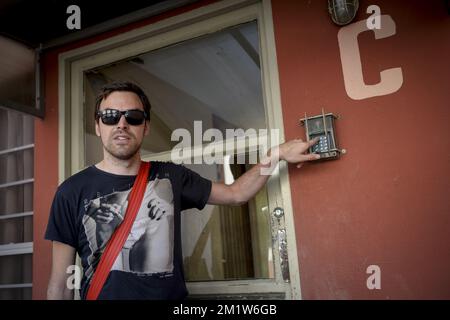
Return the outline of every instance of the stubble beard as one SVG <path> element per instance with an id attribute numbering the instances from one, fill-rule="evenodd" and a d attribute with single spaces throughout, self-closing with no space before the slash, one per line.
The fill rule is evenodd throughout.
<path id="1" fill-rule="evenodd" d="M 104 148 L 106 151 L 108 153 L 113 157 L 119 160 L 128 160 L 132 158 L 137 154 L 140 149 L 142 142 L 139 144 L 134 144 L 130 149 L 126 148 L 123 148 L 119 146 L 114 146 L 113 143 L 113 139 L 109 140 L 107 144 L 104 144 Z"/>

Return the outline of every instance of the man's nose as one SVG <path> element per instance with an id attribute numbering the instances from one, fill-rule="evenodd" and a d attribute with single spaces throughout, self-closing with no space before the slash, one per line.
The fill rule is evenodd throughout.
<path id="1" fill-rule="evenodd" d="M 117 124 L 117 128 L 119 128 L 123 129 L 128 128 L 129 125 L 126 120 L 124 115 L 121 115 L 119 122 Z"/>

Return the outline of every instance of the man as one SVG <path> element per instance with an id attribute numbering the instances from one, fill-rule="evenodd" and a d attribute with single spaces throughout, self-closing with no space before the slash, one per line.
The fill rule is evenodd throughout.
<path id="1" fill-rule="evenodd" d="M 52 270 L 47 293 L 49 299 L 73 299 L 73 292 L 66 285 L 68 275 L 66 271 L 69 266 L 74 265 L 76 251 L 80 255 L 83 272 L 81 287 L 81 298 L 85 299 L 94 272 L 111 235 L 123 220 L 128 202 L 128 196 L 140 167 L 140 149 L 143 139 L 149 132 L 151 106 L 144 92 L 136 85 L 126 82 L 115 82 L 103 88 L 96 101 L 95 122 L 96 133 L 102 140 L 104 157 L 102 161 L 85 169 L 69 178 L 59 186 L 53 201 L 45 238 L 53 242 L 53 253 Z M 298 168 L 303 162 L 319 159 L 317 154 L 304 154 L 317 140 L 306 142 L 298 139 L 287 142 L 272 150 L 262 163 L 256 165 L 230 185 L 212 182 L 185 167 L 170 163 L 152 162 L 144 197 L 129 235 L 113 265 L 98 299 L 183 299 L 187 294 L 182 267 L 180 223 L 180 211 L 191 208 L 202 209 L 207 203 L 218 205 L 239 205 L 248 201 L 263 187 L 269 176 L 260 174 L 262 169 L 267 169 L 268 160 L 275 164 L 279 159 L 298 164 Z"/>

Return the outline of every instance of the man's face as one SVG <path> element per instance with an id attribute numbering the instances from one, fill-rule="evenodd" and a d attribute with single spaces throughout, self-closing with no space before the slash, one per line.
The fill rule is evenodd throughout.
<path id="1" fill-rule="evenodd" d="M 95 126 L 97 136 L 100 136 L 105 150 L 114 157 L 121 160 L 127 160 L 133 157 L 139 150 L 144 136 L 148 134 L 149 124 L 145 120 L 141 125 L 135 126 L 128 124 L 124 116 L 122 115 L 119 122 L 114 125 L 105 125 L 99 117 L 99 119 Z M 138 96 L 134 92 L 116 91 L 111 93 L 108 97 L 101 102 L 99 109 L 101 111 L 107 109 L 116 109 L 122 111 L 134 109 L 144 110 L 143 105 Z"/>

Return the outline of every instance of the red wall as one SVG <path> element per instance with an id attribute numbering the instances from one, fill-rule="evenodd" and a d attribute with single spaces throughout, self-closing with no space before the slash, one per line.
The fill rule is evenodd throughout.
<path id="1" fill-rule="evenodd" d="M 45 299 L 47 286 L 51 268 L 51 243 L 43 240 L 48 218 L 50 206 L 58 184 L 58 98 L 57 94 L 58 86 L 57 54 L 47 54 L 43 60 L 43 70 L 45 70 L 45 104 L 46 112 L 44 121 L 36 118 L 35 123 L 34 176 L 34 200 L 33 205 L 34 209 L 33 224 L 33 282 L 32 295 L 33 299 Z"/>
<path id="2" fill-rule="evenodd" d="M 289 168 L 294 210 L 302 293 L 304 299 L 415 299 L 450 298 L 450 258 L 449 161 L 449 147 L 450 19 L 443 1 L 360 1 L 360 9 L 356 21 L 369 17 L 365 12 L 368 5 L 375 4 L 380 6 L 382 14 L 389 14 L 396 23 L 398 33 L 385 39 L 375 40 L 372 32 L 366 32 L 358 36 L 365 81 L 368 85 L 380 82 L 379 71 L 400 66 L 403 71 L 403 84 L 399 91 L 388 95 L 353 101 L 347 96 L 344 86 L 337 35 L 339 27 L 331 22 L 326 9 L 326 1 L 272 1 L 284 121 L 287 139 L 304 136 L 304 128 L 297 126 L 305 111 L 310 115 L 320 114 L 322 107 L 341 116 L 337 123 L 337 132 L 340 145 L 348 151 L 340 160 L 308 165 L 298 170 L 293 166 Z M 366 286 L 366 267 L 377 264 L 381 269 L 381 290 L 368 290 Z"/>
<path id="3" fill-rule="evenodd" d="M 379 71 L 393 67 L 402 67 L 404 80 L 401 89 L 393 94 L 356 101 L 347 96 L 344 87 L 337 38 L 339 27 L 331 23 L 326 10 L 326 1 L 290 1 L 278 0 L 272 2 L 286 138 L 304 137 L 303 128 L 296 125 L 305 112 L 318 115 L 322 107 L 341 116 L 336 126 L 340 144 L 349 151 L 340 160 L 305 166 L 298 170 L 290 167 L 290 174 L 303 299 L 402 298 L 450 298 L 449 207 L 446 197 L 449 190 L 448 152 L 449 148 L 448 119 L 448 98 L 450 39 L 449 17 L 442 1 L 410 1 L 408 5 L 383 1 L 369 2 L 379 5 L 383 14 L 390 14 L 397 25 L 397 35 L 376 42 L 369 31 L 359 37 L 365 79 L 367 83 L 379 82 Z M 52 199 L 58 184 L 58 54 L 206 4 L 212 1 L 200 2 L 127 27 L 48 52 L 45 56 L 46 116 L 44 120 L 35 120 L 35 169 L 33 287 L 33 299 L 44 299 L 50 271 L 51 253 L 50 242 L 42 240 Z M 381 267 L 381 290 L 367 290 L 365 269 L 372 263 Z M 365 19 L 366 1 L 360 1 L 358 20 Z"/>

